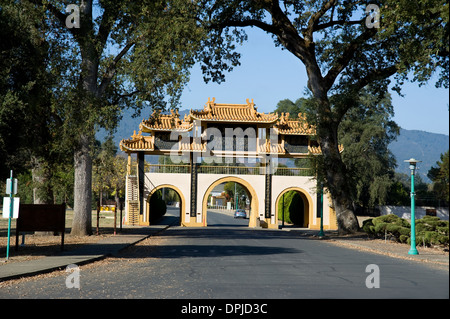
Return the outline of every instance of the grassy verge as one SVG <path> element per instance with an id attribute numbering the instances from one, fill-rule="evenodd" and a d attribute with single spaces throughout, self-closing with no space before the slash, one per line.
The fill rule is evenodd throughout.
<path id="1" fill-rule="evenodd" d="M 31 232 L 25 233 L 24 242 L 21 246 L 23 239 L 22 235 L 19 236 L 19 249 L 15 252 L 16 228 L 16 219 L 11 219 L 10 253 L 8 262 L 23 261 L 53 255 L 60 252 L 61 236 L 47 233 L 41 234 L 35 234 Z M 70 235 L 73 218 L 73 210 L 67 208 L 66 213 L 66 226 L 64 244 L 64 251 L 70 251 L 88 243 L 92 243 L 114 234 L 114 212 L 101 212 L 99 216 L 99 233 L 97 236 L 97 212 L 92 210 L 92 226 L 93 236 L 74 236 Z M 7 246 L 8 218 L 0 218 L 0 260 L 5 260 Z M 120 212 L 117 212 L 116 229 L 119 233 L 120 225 Z M 0 209 L 0 217 L 2 213 Z"/>

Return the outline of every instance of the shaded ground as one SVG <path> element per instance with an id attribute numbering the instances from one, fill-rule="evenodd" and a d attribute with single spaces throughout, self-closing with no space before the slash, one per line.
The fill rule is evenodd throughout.
<path id="1" fill-rule="evenodd" d="M 47 233 L 41 234 L 35 234 L 31 232 L 25 233 L 25 237 L 19 235 L 19 246 L 18 251 L 15 251 L 16 233 L 16 219 L 11 219 L 10 251 L 8 263 L 25 261 L 57 254 L 61 251 L 61 236 Z M 66 229 L 64 239 L 64 250 L 68 251 L 76 249 L 81 246 L 87 244 L 94 243 L 109 236 L 114 236 L 114 218 L 112 212 L 100 213 L 99 220 L 99 233 L 97 236 L 97 215 L 96 211 L 92 211 L 92 223 L 94 236 L 74 236 L 70 235 L 70 228 L 72 224 L 73 214 L 73 210 L 66 210 Z M 0 262 L 5 260 L 7 247 L 8 219 L 0 218 Z M 118 212 L 116 222 L 116 231 L 119 231 L 120 224 Z M 2 262 L 0 266 L 5 264 Z M 24 245 L 21 244 L 24 240 Z"/>
<path id="2" fill-rule="evenodd" d="M 346 236 L 338 236 L 336 232 L 331 231 L 327 231 L 325 238 L 319 239 L 317 236 L 318 231 L 309 230 L 286 225 L 285 230 L 303 236 L 319 240 L 324 240 L 330 243 L 360 250 L 386 255 L 393 257 L 419 261 L 437 265 L 448 269 L 449 261 L 449 255 L 448 248 L 440 247 L 434 247 L 430 248 L 417 246 L 420 255 L 416 256 L 408 255 L 409 245 L 403 244 L 388 240 L 376 239 L 369 238 L 364 232 Z M 15 250 L 15 221 L 13 218 L 11 226 L 10 257 L 8 263 L 18 262 L 30 260 L 58 254 L 60 250 L 61 237 L 50 235 L 36 235 L 31 233 L 25 234 L 25 246 L 20 246 L 17 252 Z M 83 236 L 79 237 L 70 235 L 70 228 L 72 221 L 73 212 L 68 210 L 66 216 L 66 230 L 64 243 L 64 247 L 67 252 L 86 244 L 94 243 L 109 236 L 113 236 L 114 230 L 114 220 L 113 213 L 101 213 L 99 220 L 99 235 L 96 234 L 97 230 L 97 214 L 93 211 L 92 218 L 92 222 L 94 235 L 90 236 Z M 6 256 L 7 231 L 8 219 L 0 219 L 0 261 L 4 261 Z M 123 227 L 123 232 L 132 232 L 134 228 L 127 228 Z M 119 216 L 117 216 L 116 225 L 117 233 L 119 230 Z M 19 244 L 22 244 L 22 235 L 19 238 Z M 0 262 L 0 267 L 5 263 Z"/>

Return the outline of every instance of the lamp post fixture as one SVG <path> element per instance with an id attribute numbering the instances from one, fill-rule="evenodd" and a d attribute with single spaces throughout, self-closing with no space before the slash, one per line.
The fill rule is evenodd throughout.
<path id="1" fill-rule="evenodd" d="M 419 254 L 416 248 L 415 227 L 415 198 L 414 181 L 414 177 L 416 168 L 416 164 L 421 161 L 416 160 L 413 158 L 403 161 L 409 163 L 409 167 L 411 171 L 411 246 L 409 251 L 408 254 L 413 255 L 417 255 Z"/>

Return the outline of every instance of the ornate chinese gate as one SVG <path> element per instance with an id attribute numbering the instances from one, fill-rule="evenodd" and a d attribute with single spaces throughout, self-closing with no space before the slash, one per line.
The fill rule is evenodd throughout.
<path id="1" fill-rule="evenodd" d="M 247 189 L 251 202 L 250 208 L 249 227 L 261 226 L 271 228 L 278 228 L 278 203 L 282 195 L 288 191 L 293 190 L 299 193 L 304 204 L 303 227 L 317 229 L 320 224 L 320 218 L 317 200 L 317 186 L 311 170 L 305 165 L 301 167 L 287 167 L 282 164 L 284 158 L 294 158 L 307 164 L 309 156 L 320 155 L 320 148 L 311 137 L 315 135 L 315 129 L 307 123 L 304 116 L 300 114 L 295 118 L 291 118 L 289 114 L 265 113 L 258 112 L 253 101 L 247 100 L 247 104 L 219 104 L 209 98 L 203 110 L 193 110 L 181 120 L 178 112 L 171 111 L 171 114 L 159 114 L 155 112 L 148 119 L 141 122 L 138 133 L 134 132 L 130 139 L 121 140 L 120 148 L 128 154 L 128 162 L 126 190 L 126 223 L 136 225 L 149 225 L 150 208 L 148 204 L 151 195 L 157 190 L 165 187 L 174 189 L 181 198 L 180 221 L 181 226 L 207 226 L 206 218 L 208 194 L 219 184 L 230 181 L 239 183 Z M 323 205 L 323 224 L 325 229 L 336 229 L 336 218 L 329 199 L 325 198 Z M 169 155 L 171 164 L 150 165 L 145 163 L 145 155 Z M 130 157 L 133 152 L 137 154 L 135 165 Z"/>

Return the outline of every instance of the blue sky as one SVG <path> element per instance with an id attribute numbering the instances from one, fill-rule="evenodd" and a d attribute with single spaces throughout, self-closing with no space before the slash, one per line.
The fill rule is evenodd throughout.
<path id="1" fill-rule="evenodd" d="M 181 109 L 198 109 L 203 107 L 209 97 L 215 97 L 217 103 L 245 103 L 246 98 L 253 99 L 260 112 L 271 112 L 280 100 L 288 98 L 294 101 L 298 98 L 304 96 L 307 79 L 305 68 L 301 62 L 289 52 L 275 46 L 272 38 L 260 29 L 247 29 L 248 39 L 238 50 L 241 54 L 240 65 L 231 72 L 226 74 L 226 81 L 220 85 L 215 83 L 204 83 L 200 68 L 197 64 L 192 70 L 190 82 L 184 91 L 181 101 L 182 105 Z M 410 130 L 418 130 L 449 135 L 449 89 L 435 89 L 434 82 L 421 87 L 414 83 L 408 83 L 403 86 L 403 93 L 406 97 L 401 97 L 396 93 L 392 91 L 392 102 L 394 106 L 395 115 L 394 119 L 400 127 Z"/>

